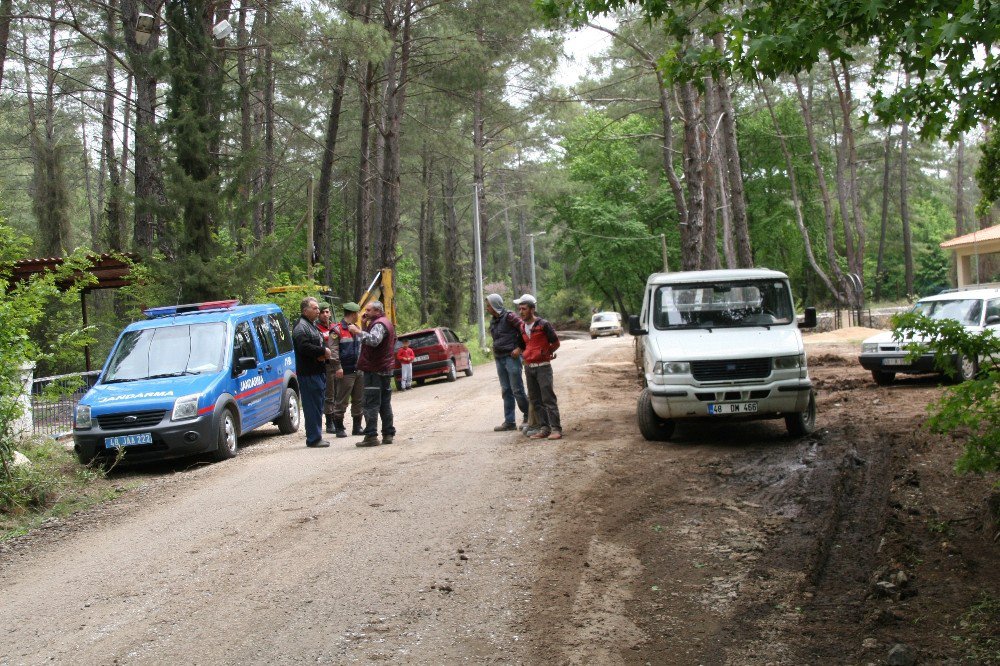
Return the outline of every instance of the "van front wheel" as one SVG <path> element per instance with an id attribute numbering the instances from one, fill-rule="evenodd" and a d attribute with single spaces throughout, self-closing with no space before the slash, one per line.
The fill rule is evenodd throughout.
<path id="1" fill-rule="evenodd" d="M 675 427 L 675 421 L 661 418 L 653 411 L 648 389 L 643 389 L 638 399 L 637 408 L 637 420 L 641 434 L 648 441 L 668 441 L 674 433 Z"/>
<path id="2" fill-rule="evenodd" d="M 218 435 L 217 450 L 215 451 L 214 458 L 219 461 L 226 460 L 235 457 L 237 450 L 238 435 L 237 434 L 236 422 L 232 412 L 229 408 L 225 408 L 220 419 Z"/>
<path id="3" fill-rule="evenodd" d="M 811 434 L 815 429 L 816 414 L 815 393 L 810 391 L 809 401 L 806 410 L 800 413 L 792 414 L 785 416 L 786 427 L 790 435 L 794 437 L 801 437 Z"/>
<path id="4" fill-rule="evenodd" d="M 300 411 L 298 394 L 293 388 L 287 387 L 285 393 L 284 408 L 281 415 L 277 420 L 277 424 L 280 432 L 285 435 L 294 433 L 298 431 L 300 423 Z"/>

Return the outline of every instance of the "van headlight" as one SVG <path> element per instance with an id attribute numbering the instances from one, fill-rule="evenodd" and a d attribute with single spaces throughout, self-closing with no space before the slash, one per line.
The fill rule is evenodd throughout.
<path id="1" fill-rule="evenodd" d="M 198 416 L 198 402 L 201 395 L 198 394 L 180 397 L 176 399 L 171 418 L 174 421 L 190 419 Z"/>
<path id="2" fill-rule="evenodd" d="M 774 369 L 784 370 L 797 369 L 805 366 L 805 353 L 795 355 L 775 357 L 773 364 Z"/>
<path id="3" fill-rule="evenodd" d="M 75 422 L 74 427 L 77 429 L 90 429 L 92 426 L 91 407 L 87 405 L 77 405 L 75 415 Z"/>
<path id="4" fill-rule="evenodd" d="M 671 375 L 690 374 L 690 362 L 673 362 L 657 361 L 654 365 L 653 370 L 654 374 Z"/>
<path id="5" fill-rule="evenodd" d="M 876 353 L 878 350 L 878 343 L 862 343 L 862 353 Z"/>

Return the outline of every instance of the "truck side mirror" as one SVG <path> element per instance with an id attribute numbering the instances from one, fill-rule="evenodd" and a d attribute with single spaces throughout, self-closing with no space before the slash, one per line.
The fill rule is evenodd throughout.
<path id="1" fill-rule="evenodd" d="M 235 372 L 238 374 L 244 371 L 257 368 L 257 360 L 253 357 L 239 357 L 236 364 Z"/>
<path id="2" fill-rule="evenodd" d="M 628 328 L 630 335 L 636 336 L 643 335 L 647 335 L 648 331 L 640 327 L 639 315 L 630 315 L 628 318 Z"/>
<path id="3" fill-rule="evenodd" d="M 798 325 L 799 328 L 815 328 L 817 325 L 817 313 L 815 307 L 807 307 L 804 311 L 803 320 Z"/>

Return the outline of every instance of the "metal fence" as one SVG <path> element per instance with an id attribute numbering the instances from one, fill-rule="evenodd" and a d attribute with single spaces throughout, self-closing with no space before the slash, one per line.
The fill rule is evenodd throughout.
<path id="1" fill-rule="evenodd" d="M 71 433 L 75 406 L 83 396 L 96 382 L 101 371 L 92 371 L 33 379 L 31 398 L 33 429 L 34 435 L 45 435 L 57 437 Z"/>

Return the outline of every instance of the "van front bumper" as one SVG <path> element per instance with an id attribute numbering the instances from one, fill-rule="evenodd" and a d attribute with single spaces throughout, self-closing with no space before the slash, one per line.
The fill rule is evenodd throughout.
<path id="1" fill-rule="evenodd" d="M 806 411 L 813 384 L 809 379 L 796 379 L 768 383 L 732 386 L 714 386 L 660 385 L 650 383 L 647 387 L 654 412 L 662 419 L 711 418 L 766 418 L 788 414 L 800 413 Z M 743 411 L 722 414 L 710 413 L 709 406 L 719 404 L 745 404 L 754 403 L 754 411 Z"/>
<path id="2" fill-rule="evenodd" d="M 217 446 L 217 430 L 213 413 L 208 413 L 193 419 L 181 421 L 170 421 L 168 411 L 159 424 L 127 430 L 121 429 L 103 430 L 96 422 L 91 429 L 74 431 L 74 449 L 81 462 L 87 463 L 94 459 L 113 459 L 119 454 L 116 447 L 107 448 L 106 438 L 149 433 L 153 443 L 124 446 L 124 463 L 136 463 L 177 458 L 195 455 L 215 450 Z"/>

